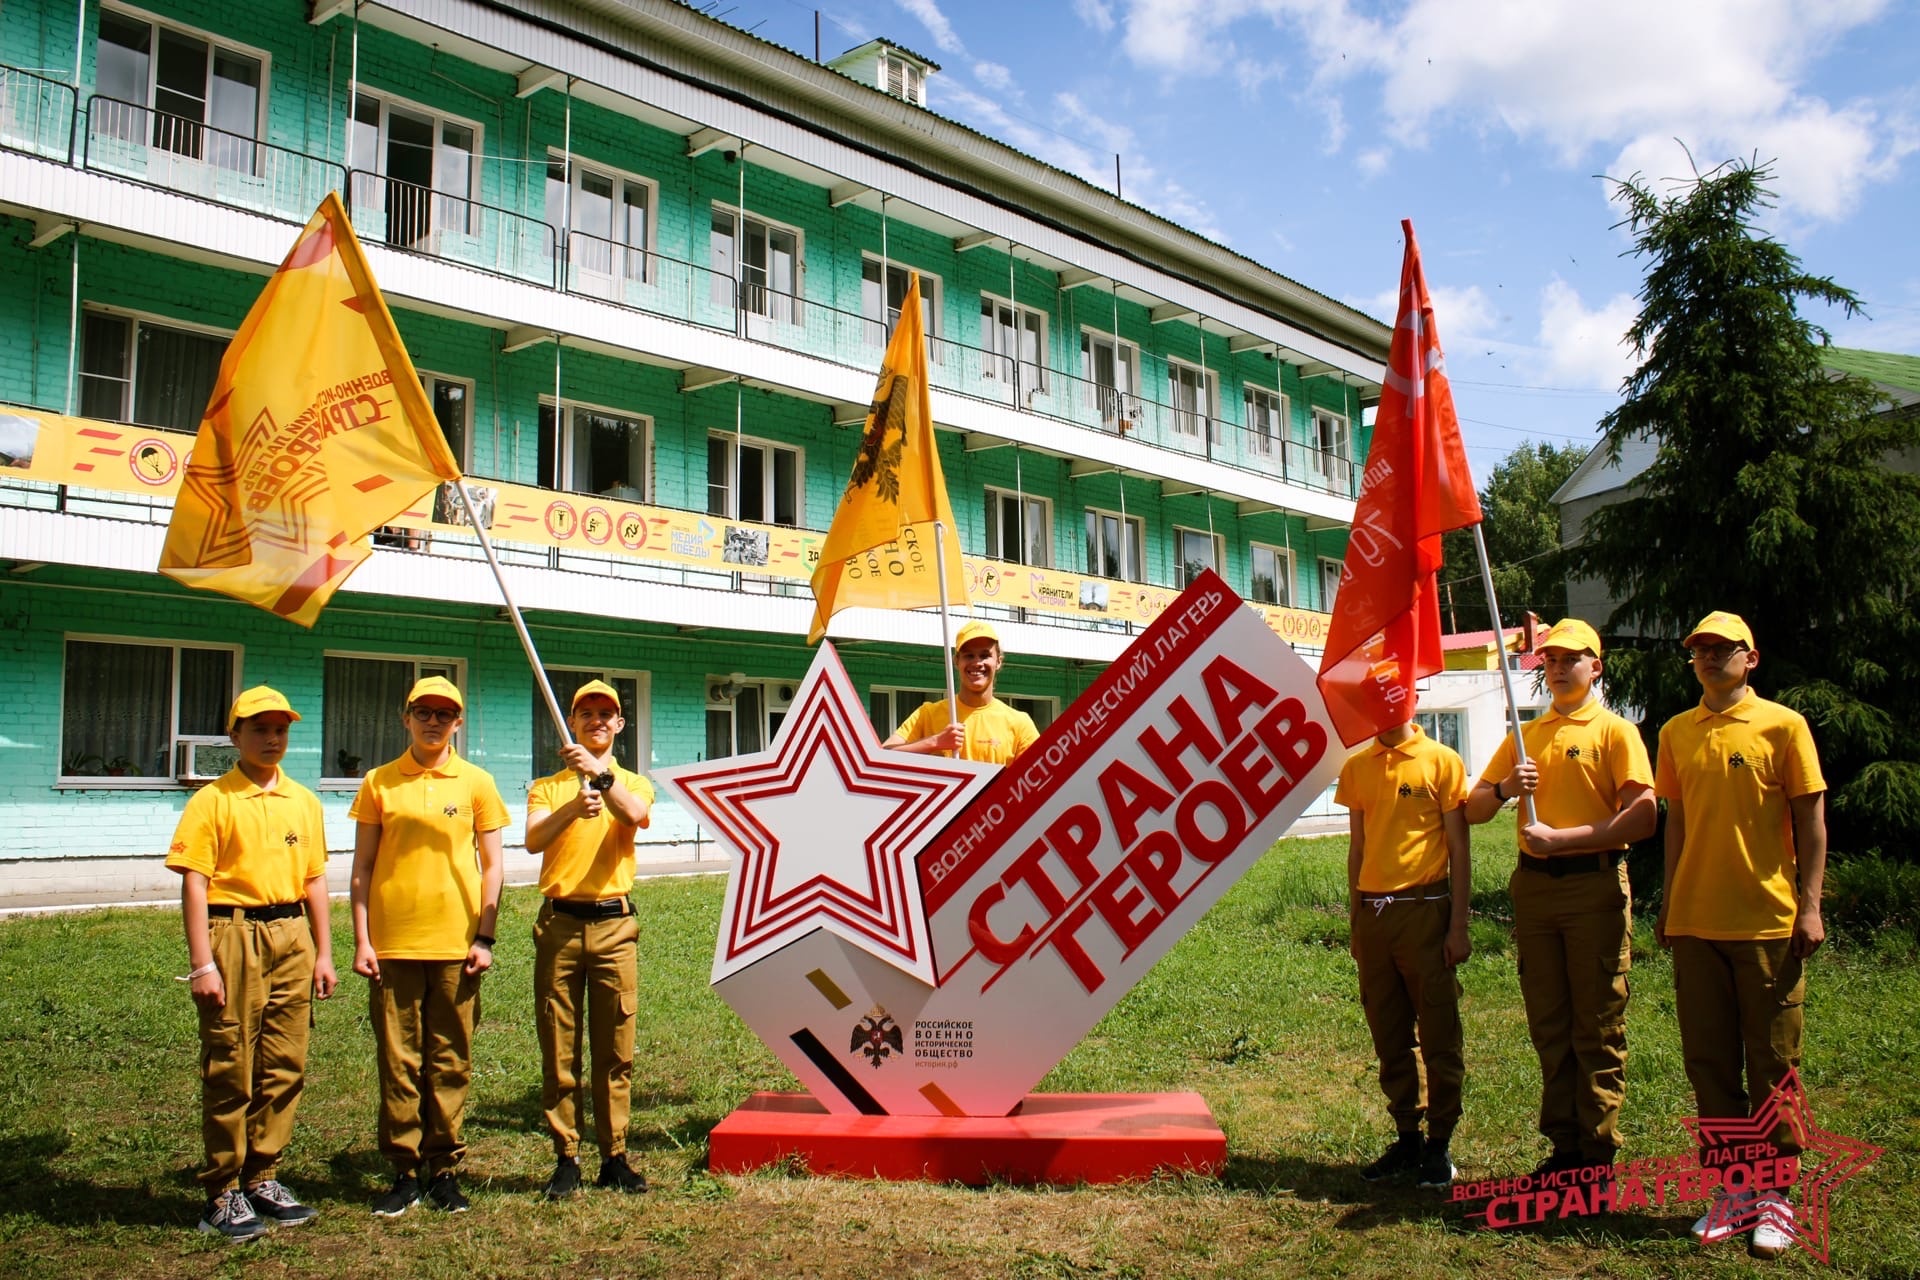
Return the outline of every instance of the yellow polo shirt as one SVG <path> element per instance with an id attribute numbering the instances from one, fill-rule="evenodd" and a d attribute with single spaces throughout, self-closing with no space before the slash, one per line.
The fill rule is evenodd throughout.
<path id="1" fill-rule="evenodd" d="M 1038 731 L 1031 717 L 991 697 L 986 705 L 976 708 L 961 701 L 958 706 L 960 720 L 967 738 L 959 758 L 1004 766 L 1008 764 L 1037 741 Z M 907 744 L 938 733 L 949 724 L 948 703 L 943 698 L 922 705 L 913 711 L 896 731 Z"/>
<path id="2" fill-rule="evenodd" d="M 637 828 L 619 821 L 605 805 L 595 818 L 575 820 L 544 849 L 539 883 L 542 894 L 549 898 L 594 901 L 627 895 L 634 880 L 634 843 Z M 580 791 L 583 776 L 571 769 L 564 768 L 530 784 L 527 804 L 530 816 L 535 811 L 553 812 L 568 804 Z M 655 796 L 649 780 L 616 764 L 612 767 L 621 785 L 650 806 Z"/>
<path id="3" fill-rule="evenodd" d="M 476 836 L 509 826 L 509 816 L 491 775 L 450 752 L 440 767 L 420 766 L 410 751 L 366 775 L 348 813 L 354 821 L 381 827 L 378 852 L 368 889 L 368 921 L 372 944 L 381 959 L 464 960 L 475 934 L 482 905 Z"/>
<path id="4" fill-rule="evenodd" d="M 196 871 L 208 877 L 208 905 L 247 907 L 279 905 L 302 901 L 308 880 L 325 873 L 326 851 L 321 804 L 313 793 L 281 772 L 272 790 L 263 790 L 236 767 L 193 794 L 185 807 L 171 843 L 165 865 L 179 872 Z"/>
<path id="5" fill-rule="evenodd" d="M 1789 800 L 1826 790 L 1811 731 L 1798 712 L 1751 694 L 1725 712 L 1714 713 L 1703 703 L 1670 719 L 1659 734 L 1655 794 L 1682 802 L 1685 837 L 1666 905 L 1667 934 L 1718 940 L 1778 939 L 1791 936 L 1798 905 L 1797 872 Z"/>
<path id="6" fill-rule="evenodd" d="M 1465 766 L 1459 754 L 1428 737 L 1416 726 L 1413 736 L 1395 747 L 1385 747 L 1376 740 L 1352 753 L 1341 768 L 1334 801 L 1364 815 L 1364 840 L 1358 888 L 1363 893 L 1391 893 L 1444 879 L 1448 873 L 1448 852 L 1441 815 L 1463 806 L 1468 791 Z"/>
<path id="7" fill-rule="evenodd" d="M 1645 747 L 1637 728 L 1595 700 L 1568 714 L 1551 709 L 1521 728 L 1529 759 L 1537 764 L 1540 784 L 1532 796 L 1537 820 L 1551 828 L 1566 828 L 1603 822 L 1619 811 L 1621 791 L 1633 783 L 1652 788 L 1654 777 Z M 1490 785 L 1504 780 L 1515 766 L 1512 734 L 1505 737 L 1479 780 Z M 1518 823 L 1526 825 L 1526 807 L 1521 805 Z"/>

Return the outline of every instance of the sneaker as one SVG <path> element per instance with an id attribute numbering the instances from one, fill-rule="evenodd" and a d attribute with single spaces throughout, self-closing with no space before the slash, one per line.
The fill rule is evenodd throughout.
<path id="1" fill-rule="evenodd" d="M 198 1224 L 199 1232 L 220 1234 L 232 1243 L 250 1241 L 268 1233 L 270 1227 L 253 1210 L 245 1193 L 236 1187 L 214 1197 L 209 1203 L 206 1215 Z"/>
<path id="2" fill-rule="evenodd" d="M 1745 1232 L 1750 1224 L 1751 1212 L 1747 1206 L 1752 1192 L 1730 1192 L 1722 1190 L 1716 1194 L 1707 1213 L 1694 1222 L 1690 1230 L 1692 1237 L 1703 1245 L 1714 1244 Z"/>
<path id="3" fill-rule="evenodd" d="M 1432 1189 L 1450 1187 L 1453 1183 L 1458 1171 L 1451 1160 L 1447 1144 L 1429 1140 L 1425 1143 L 1420 1160 L 1417 1181 L 1418 1187 Z"/>
<path id="4" fill-rule="evenodd" d="M 265 1179 L 246 1188 L 245 1195 L 250 1206 L 257 1216 L 273 1225 L 295 1225 L 307 1223 L 317 1217 L 317 1210 L 300 1202 L 284 1185 L 273 1179 Z"/>
<path id="5" fill-rule="evenodd" d="M 599 1187 L 619 1190 L 631 1194 L 644 1193 L 649 1187 L 643 1175 L 629 1166 L 625 1153 L 621 1153 L 603 1159 L 596 1182 Z"/>
<path id="6" fill-rule="evenodd" d="M 1775 1259 L 1791 1248 L 1794 1239 L 1793 1230 L 1794 1215 L 1791 1203 L 1778 1193 L 1768 1192 L 1760 1195 L 1758 1207 L 1759 1216 L 1750 1241 L 1749 1251 L 1752 1256 L 1763 1259 Z"/>
<path id="7" fill-rule="evenodd" d="M 450 1214 L 466 1212 L 470 1207 L 470 1203 L 459 1187 L 456 1176 L 452 1170 L 446 1170 L 432 1177 L 426 1191 L 426 1197 L 435 1208 Z"/>
<path id="8" fill-rule="evenodd" d="M 576 1157 L 559 1157 L 554 1169 L 543 1190 L 544 1197 L 548 1200 L 561 1200 L 572 1196 L 579 1189 L 581 1182 L 581 1169 Z"/>
<path id="9" fill-rule="evenodd" d="M 1383 1154 L 1360 1171 L 1364 1181 L 1375 1182 L 1415 1172 L 1421 1163 L 1422 1141 L 1419 1133 L 1402 1133 Z"/>
<path id="10" fill-rule="evenodd" d="M 377 1216 L 388 1217 L 399 1217 L 421 1199 L 421 1191 L 417 1177 L 411 1173 L 397 1175 L 391 1189 L 373 1204 L 372 1213 Z"/>

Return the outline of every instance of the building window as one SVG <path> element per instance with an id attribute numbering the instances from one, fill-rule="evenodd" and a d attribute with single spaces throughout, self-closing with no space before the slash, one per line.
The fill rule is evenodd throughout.
<path id="1" fill-rule="evenodd" d="M 797 448 L 724 432 L 710 432 L 707 443 L 708 485 L 708 514 L 734 519 L 799 528 L 804 521 L 803 452 Z"/>
<path id="2" fill-rule="evenodd" d="M 924 105 L 924 71 L 922 67 L 895 54 L 883 52 L 880 59 L 881 86 L 887 94 L 917 105 Z"/>
<path id="3" fill-rule="evenodd" d="M 918 269 L 891 262 L 884 264 L 885 286 L 884 318 L 881 305 L 883 264 L 878 258 L 864 257 L 863 262 L 862 314 L 868 323 L 862 327 L 867 346 L 883 347 L 891 335 L 910 285 L 910 277 Z M 919 270 L 924 331 L 930 340 L 936 335 L 940 278 Z M 929 357 L 937 362 L 939 348 L 930 343 Z"/>
<path id="4" fill-rule="evenodd" d="M 891 688 L 875 687 L 868 694 L 870 719 L 878 737 L 884 741 L 894 733 L 917 708 L 924 704 L 944 701 L 946 697 L 944 689 Z"/>
<path id="5" fill-rule="evenodd" d="M 172 784 L 180 738 L 226 738 L 225 716 L 238 689 L 242 653 L 238 647 L 191 645 L 124 639 L 88 639 L 66 638 L 61 696 L 60 775 L 64 778 L 144 779 Z"/>
<path id="6" fill-rule="evenodd" d="M 1287 406 L 1285 397 L 1276 391 L 1249 385 L 1244 387 L 1244 403 L 1248 450 L 1257 456 L 1272 457 L 1285 437 Z"/>
<path id="7" fill-rule="evenodd" d="M 1143 565 L 1143 521 L 1138 516 L 1123 517 L 1117 513 L 1089 508 L 1085 512 L 1086 562 L 1088 573 L 1115 580 L 1141 582 L 1145 580 Z"/>
<path id="8" fill-rule="evenodd" d="M 1168 366 L 1170 400 L 1173 411 L 1173 429 L 1176 434 L 1198 440 L 1204 431 L 1211 444 L 1219 444 L 1220 440 L 1216 409 L 1216 379 L 1213 373 L 1198 367 L 1170 360 Z"/>
<path id="9" fill-rule="evenodd" d="M 778 731 L 798 691 L 799 681 L 735 678 L 731 676 L 711 676 L 706 681 L 706 759 L 720 759 L 734 754 L 763 750 Z"/>
<path id="10" fill-rule="evenodd" d="M 554 233 L 556 248 L 564 248 L 573 270 L 595 277 L 645 283 L 649 278 L 649 250 L 651 246 L 651 211 L 654 205 L 653 184 L 644 180 L 574 164 L 572 190 L 569 194 L 565 158 L 550 153 L 547 168 L 544 217 Z M 570 213 L 571 235 L 565 233 Z"/>
<path id="11" fill-rule="evenodd" d="M 982 364 L 983 377 L 1005 380 L 1020 393 L 1045 393 L 1047 389 L 1045 318 L 1041 312 L 983 293 L 980 308 L 980 345 L 986 356 Z"/>
<path id="12" fill-rule="evenodd" d="M 410 739 L 403 720 L 407 695 L 417 679 L 438 675 L 462 688 L 461 663 L 449 660 L 393 658 L 327 653 L 324 658 L 322 746 L 321 774 L 324 779 L 348 781 L 396 758 L 409 749 Z"/>
<path id="13" fill-rule="evenodd" d="M 1290 551 L 1253 541 L 1250 545 L 1250 595 L 1255 602 L 1279 606 L 1289 606 L 1291 602 L 1292 580 L 1292 557 Z"/>
<path id="14" fill-rule="evenodd" d="M 1221 541 L 1218 536 L 1204 531 L 1176 527 L 1174 531 L 1177 557 L 1176 568 L 1176 586 L 1183 589 L 1190 584 L 1205 570 L 1220 571 Z"/>
<path id="15" fill-rule="evenodd" d="M 1091 386 L 1103 429 L 1122 432 L 1138 430 L 1142 425 L 1138 400 L 1138 350 L 1134 345 L 1089 331 L 1083 331 L 1081 346 L 1081 378 Z"/>
<path id="16" fill-rule="evenodd" d="M 710 241 L 711 266 L 716 275 L 714 301 L 725 305 L 734 301 L 726 295 L 726 280 L 738 280 L 739 306 L 746 313 L 788 324 L 802 324 L 802 307 L 800 302 L 801 240 L 798 232 L 749 217 L 740 220 L 733 211 L 717 207 L 712 213 Z"/>
<path id="17" fill-rule="evenodd" d="M 191 33 L 105 8 L 99 18 L 95 97 L 89 108 L 91 133 L 154 147 L 238 172 L 256 171 L 265 58 Z"/>
<path id="18" fill-rule="evenodd" d="M 1319 559 L 1320 580 L 1321 612 L 1331 613 L 1333 610 L 1343 570 L 1342 561 L 1323 557 Z"/>
<path id="19" fill-rule="evenodd" d="M 1317 452 L 1313 461 L 1314 470 L 1333 492 L 1346 492 L 1350 488 L 1351 464 L 1349 429 L 1347 419 L 1322 409 L 1314 409 L 1312 416 L 1315 448 Z"/>
<path id="20" fill-rule="evenodd" d="M 1051 566 L 1051 505 L 1049 500 L 990 487 L 986 492 L 986 557 L 1045 568 Z"/>
<path id="21" fill-rule="evenodd" d="M 541 403 L 539 410 L 539 449 L 537 482 L 541 487 L 593 494 L 625 502 L 646 503 L 650 490 L 650 442 L 647 420 L 590 406 L 566 404 L 563 430 L 557 429 L 553 404 Z"/>
<path id="22" fill-rule="evenodd" d="M 471 466 L 469 427 L 472 397 L 472 383 L 431 373 L 421 372 L 420 377 L 437 421 L 452 453 L 464 472 Z"/>
<path id="23" fill-rule="evenodd" d="M 446 247 L 435 242 L 435 234 L 477 235 L 480 217 L 473 206 L 481 134 L 479 126 L 363 93 L 356 97 L 352 141 L 352 164 L 360 173 L 350 178 L 353 208 L 384 211 L 384 242 L 439 253 Z"/>
<path id="24" fill-rule="evenodd" d="M 1034 722 L 1037 729 L 1043 732 L 1051 725 L 1057 713 L 1057 700 L 1049 697 L 1000 696 L 1000 699 L 1015 710 L 1026 713 Z"/>
<path id="25" fill-rule="evenodd" d="M 208 405 L 229 339 L 223 336 L 168 326 L 137 318 L 87 311 L 83 318 L 80 372 L 80 413 L 85 416 L 187 432 L 196 431 Z"/>
<path id="26" fill-rule="evenodd" d="M 1462 756 L 1466 755 L 1463 730 L 1464 714 L 1457 710 L 1443 710 L 1429 711 L 1415 711 L 1414 722 L 1429 738 L 1446 746 Z"/>
<path id="27" fill-rule="evenodd" d="M 651 762 L 648 728 L 650 720 L 650 682 L 647 673 L 603 668 L 546 668 L 544 673 L 563 713 L 569 713 L 575 691 L 592 680 L 601 680 L 613 686 L 618 695 L 626 725 L 613 743 L 613 756 L 625 769 L 645 773 Z M 549 708 L 537 683 L 530 681 L 532 740 L 531 776 L 536 779 L 561 768 L 560 742 Z"/>

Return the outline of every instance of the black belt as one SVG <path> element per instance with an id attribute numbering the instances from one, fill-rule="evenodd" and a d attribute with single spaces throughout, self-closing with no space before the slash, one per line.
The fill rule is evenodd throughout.
<path id="1" fill-rule="evenodd" d="M 231 920 L 235 912 L 239 912 L 248 921 L 268 921 L 298 917 L 304 914 L 305 906 L 302 901 L 282 904 L 243 907 L 220 905 L 209 905 L 208 912 L 210 922 Z"/>
<path id="2" fill-rule="evenodd" d="M 1548 858 L 1535 857 L 1524 853 L 1520 855 L 1519 864 L 1522 869 L 1543 873 L 1556 879 L 1569 875 L 1613 871 L 1625 855 L 1623 851 L 1615 850 L 1596 853 Z"/>
<path id="3" fill-rule="evenodd" d="M 546 902 L 555 912 L 583 920 L 595 920 L 624 917 L 632 912 L 627 898 L 619 897 L 591 902 L 580 902 L 571 900 L 547 898 Z"/>

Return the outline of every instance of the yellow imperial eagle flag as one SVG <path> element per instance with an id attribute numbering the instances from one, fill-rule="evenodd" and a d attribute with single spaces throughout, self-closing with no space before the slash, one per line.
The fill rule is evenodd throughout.
<path id="1" fill-rule="evenodd" d="M 952 605 L 965 605 L 967 596 L 958 535 L 935 442 L 929 396 L 926 340 L 918 273 L 913 275 L 887 348 L 848 485 L 828 531 L 811 582 L 817 603 L 807 643 L 817 643 L 837 611 L 854 606 L 906 609 L 942 603 L 935 545 L 937 522 L 945 555 L 946 599 Z"/>
<path id="2" fill-rule="evenodd" d="M 220 591 L 310 628 L 331 595 L 370 554 L 369 534 L 461 474 L 336 192 L 328 194 L 252 308 L 226 352 L 181 485 L 161 555 L 160 571 L 189 587 Z"/>

